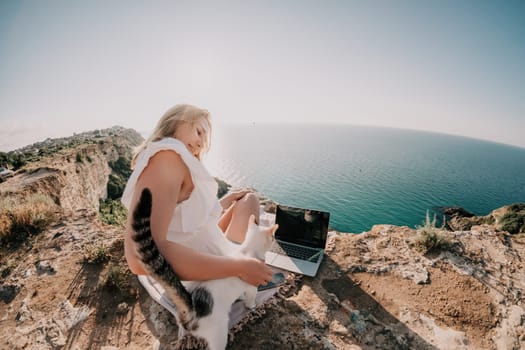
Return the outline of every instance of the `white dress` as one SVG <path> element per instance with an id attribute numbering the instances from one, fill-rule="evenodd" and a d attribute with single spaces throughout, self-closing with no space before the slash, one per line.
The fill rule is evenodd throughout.
<path id="1" fill-rule="evenodd" d="M 128 181 L 121 202 L 130 210 L 137 180 L 153 155 L 162 150 L 172 150 L 178 153 L 190 170 L 194 188 L 189 198 L 176 206 L 173 217 L 168 230 L 167 239 L 174 242 L 182 244 L 201 252 L 205 252 L 217 255 L 225 255 L 239 247 L 227 240 L 217 224 L 222 208 L 216 196 L 218 186 L 215 180 L 208 172 L 199 160 L 195 158 L 179 140 L 172 138 L 166 138 L 156 142 L 150 143 L 144 151 L 138 156 L 135 168 Z M 176 308 L 166 294 L 163 286 L 150 276 L 146 275 L 139 275 L 138 279 L 153 299 L 168 310 L 174 315 L 177 315 Z M 233 304 L 230 316 L 228 327 L 232 327 L 248 314 L 250 310 L 245 308 L 243 302 L 239 301 Z M 258 306 L 273 296 L 280 289 L 277 287 L 258 292 L 255 300 Z M 190 288 L 197 282 L 187 281 L 182 281 L 186 288 Z"/>
<path id="2" fill-rule="evenodd" d="M 218 187 L 217 183 L 200 161 L 194 157 L 180 140 L 173 138 L 165 138 L 159 141 L 149 143 L 137 158 L 135 167 L 126 185 L 121 201 L 129 212 L 137 181 L 142 172 L 147 166 L 151 157 L 161 150 L 171 150 L 179 154 L 189 169 L 194 186 L 189 198 L 177 204 L 167 233 L 167 239 L 186 246 L 200 252 L 209 253 L 217 255 L 225 255 L 231 248 L 231 244 L 227 240 L 217 224 L 222 208 L 216 196 Z"/>

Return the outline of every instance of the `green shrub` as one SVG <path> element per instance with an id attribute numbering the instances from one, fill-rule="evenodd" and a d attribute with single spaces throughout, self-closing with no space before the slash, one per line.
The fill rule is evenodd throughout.
<path id="1" fill-rule="evenodd" d="M 117 174 L 111 173 L 109 176 L 107 187 L 107 192 L 108 198 L 112 199 L 116 199 L 121 198 L 127 181 Z"/>
<path id="2" fill-rule="evenodd" d="M 445 219 L 443 221 L 443 225 L 439 228 L 436 227 L 436 214 L 431 222 L 430 220 L 430 215 L 427 209 L 426 218 L 422 226 L 416 226 L 417 231 L 416 236 L 415 242 L 416 248 L 424 253 L 437 252 L 449 249 L 451 245 L 451 243 L 448 238 L 444 234 Z"/>
<path id="3" fill-rule="evenodd" d="M 112 170 L 108 180 L 107 189 L 108 197 L 112 199 L 119 199 L 122 195 L 127 181 L 132 172 L 131 167 L 130 161 L 127 157 L 120 156 L 116 161 L 108 163 Z"/>
<path id="4" fill-rule="evenodd" d="M 524 218 L 515 213 L 507 213 L 500 219 L 499 228 L 501 230 L 506 231 L 512 234 L 515 234 L 520 232 L 525 223 Z"/>
<path id="5" fill-rule="evenodd" d="M 107 261 L 111 258 L 111 255 L 107 247 L 101 244 L 100 244 L 96 246 L 91 246 L 87 248 L 86 253 L 83 260 L 85 263 L 96 264 L 103 263 Z"/>
<path id="6" fill-rule="evenodd" d="M 129 287 L 129 276 L 130 272 L 122 268 L 118 265 L 114 265 L 109 268 L 105 281 L 104 286 L 108 288 L 115 289 L 119 290 L 121 293 L 125 293 L 125 292 Z"/>
<path id="7" fill-rule="evenodd" d="M 119 200 L 114 200 L 109 198 L 105 200 L 100 200 L 99 205 L 99 215 L 100 219 L 103 223 L 115 226 L 124 226 L 127 218 L 127 210 Z"/>
<path id="8" fill-rule="evenodd" d="M 34 193 L 25 198 L 4 198 L 0 200 L 0 241 L 20 241 L 26 239 L 28 235 L 37 234 L 44 230 L 57 220 L 59 208 L 50 197 L 42 194 Z"/>
<path id="9" fill-rule="evenodd" d="M 507 211 L 499 220 L 498 225 L 498 229 L 514 234 L 522 232 L 525 232 L 525 204 L 517 203 L 518 204 L 513 204 L 507 207 Z"/>
<path id="10" fill-rule="evenodd" d="M 15 153 L 11 159 L 11 163 L 13 167 L 13 170 L 17 170 L 23 166 L 28 163 L 28 158 L 31 159 L 31 157 L 29 156 L 24 155 L 26 154 L 17 153 L 16 155 Z"/>
<path id="11" fill-rule="evenodd" d="M 82 161 L 82 155 L 79 153 L 77 153 L 76 156 L 76 162 L 81 163 Z"/>
<path id="12" fill-rule="evenodd" d="M 9 164 L 11 164 L 11 158 L 9 154 L 9 153 L 4 152 L 0 152 L 0 165 Z"/>
<path id="13" fill-rule="evenodd" d="M 127 157 L 120 156 L 117 160 L 113 162 L 109 162 L 109 164 L 113 171 L 117 174 L 118 174 L 127 180 L 131 174 L 132 172 L 130 159 L 126 158 Z"/>

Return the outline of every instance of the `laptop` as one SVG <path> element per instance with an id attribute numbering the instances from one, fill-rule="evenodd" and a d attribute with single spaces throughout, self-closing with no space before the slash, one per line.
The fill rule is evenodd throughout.
<path id="1" fill-rule="evenodd" d="M 271 250 L 266 253 L 265 262 L 269 265 L 293 272 L 300 273 L 309 276 L 315 276 L 322 261 L 327 240 L 329 218 L 330 214 L 323 211 L 299 208 L 281 205 L 277 205 L 275 223 L 279 225 L 278 229 L 275 234 L 275 241 Z"/>

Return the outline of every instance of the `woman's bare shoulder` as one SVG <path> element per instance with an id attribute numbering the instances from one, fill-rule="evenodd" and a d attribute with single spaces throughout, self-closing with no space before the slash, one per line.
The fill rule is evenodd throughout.
<path id="1" fill-rule="evenodd" d="M 155 164 L 160 163 L 164 166 L 174 165 L 179 164 L 184 164 L 182 158 L 176 151 L 172 150 L 161 150 L 157 152 L 150 158 L 148 167 L 149 166 Z"/>
<path id="2" fill-rule="evenodd" d="M 143 182 L 161 183 L 170 182 L 177 182 L 181 183 L 189 172 L 188 168 L 178 153 L 170 150 L 161 150 L 151 157 L 147 166 L 143 171 L 138 181 Z"/>

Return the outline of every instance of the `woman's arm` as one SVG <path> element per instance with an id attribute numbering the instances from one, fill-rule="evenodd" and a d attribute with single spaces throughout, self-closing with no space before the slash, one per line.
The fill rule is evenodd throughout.
<path id="1" fill-rule="evenodd" d="M 238 276 L 248 283 L 256 286 L 267 283 L 272 278 L 272 271 L 262 262 L 252 258 L 237 259 L 200 253 L 184 246 L 170 241 L 165 241 L 157 246 L 162 246 L 163 254 L 182 280 L 205 280 L 216 279 L 234 276 Z M 147 274 L 140 260 L 135 256 L 133 242 L 127 233 L 125 240 L 125 254 L 130 269 L 134 274 L 141 275 Z"/>
<path id="2" fill-rule="evenodd" d="M 262 262 L 256 259 L 248 258 L 235 258 L 201 253 L 179 244 L 167 240 L 157 245 L 159 249 L 182 280 L 206 280 L 217 279 L 236 276 L 255 286 L 266 283 L 272 279 L 272 270 Z"/>
<path id="3" fill-rule="evenodd" d="M 136 203 L 143 189 L 147 187 L 152 193 L 152 208 L 151 221 L 152 236 L 160 251 L 180 277 L 184 280 L 204 280 L 215 279 L 233 276 L 239 276 L 247 282 L 255 285 L 262 284 L 271 279 L 271 269 L 262 262 L 255 259 L 236 259 L 229 257 L 217 256 L 198 252 L 182 245 L 167 240 L 167 233 L 180 193 L 184 180 L 190 178 L 189 170 L 178 154 L 172 151 L 161 151 L 151 158 L 148 165 L 137 181 L 132 209 Z M 126 254 L 131 271 L 138 274 L 146 274 L 142 264 L 134 255 L 134 243 L 127 234 L 125 246 Z"/>

